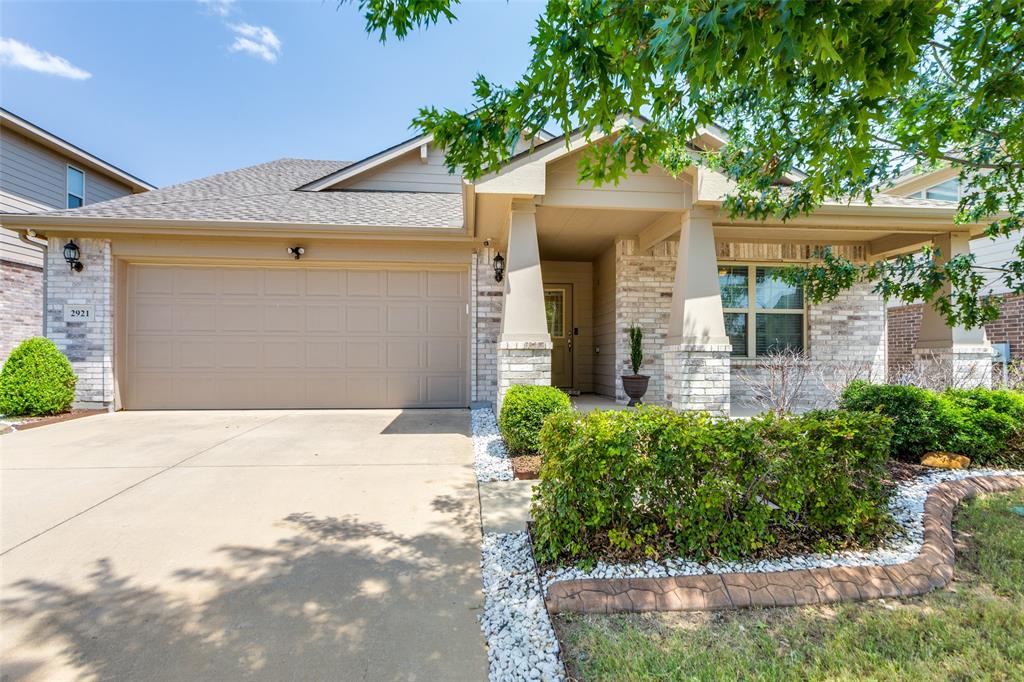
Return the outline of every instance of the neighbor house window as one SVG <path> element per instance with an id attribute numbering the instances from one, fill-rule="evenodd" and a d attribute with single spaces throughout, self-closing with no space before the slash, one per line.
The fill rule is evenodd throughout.
<path id="1" fill-rule="evenodd" d="M 752 265 L 728 265 L 719 266 L 719 279 L 726 331 L 732 346 L 732 355 L 738 357 L 760 357 L 779 350 L 789 349 L 800 351 L 804 350 L 805 323 L 803 290 L 772 278 L 772 272 L 778 268 Z"/>
<path id="2" fill-rule="evenodd" d="M 84 202 L 84 172 L 71 166 L 67 166 L 67 208 L 75 208 L 83 206 Z"/>
<path id="3" fill-rule="evenodd" d="M 960 196 L 959 191 L 959 181 L 956 177 L 922 191 L 922 198 L 937 200 L 954 202 L 959 201 Z"/>

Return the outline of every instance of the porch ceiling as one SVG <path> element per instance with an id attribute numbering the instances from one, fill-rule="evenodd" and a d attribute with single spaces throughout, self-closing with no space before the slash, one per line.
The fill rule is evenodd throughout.
<path id="1" fill-rule="evenodd" d="M 592 260 L 612 245 L 617 236 L 634 236 L 666 214 L 662 212 L 603 209 L 584 209 L 542 206 L 537 207 L 536 213 L 540 253 L 542 259 L 559 260 Z"/>

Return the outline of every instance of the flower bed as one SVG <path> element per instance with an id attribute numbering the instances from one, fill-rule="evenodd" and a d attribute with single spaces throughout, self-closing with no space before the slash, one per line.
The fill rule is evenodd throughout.
<path id="1" fill-rule="evenodd" d="M 763 573 L 818 568 L 844 568 L 875 565 L 888 566 L 905 563 L 914 559 L 921 550 L 924 534 L 923 513 L 928 494 L 935 486 L 948 481 L 957 481 L 977 477 L 1007 476 L 1011 475 L 1024 476 L 1024 470 L 946 470 L 932 472 L 900 484 L 890 500 L 889 509 L 897 523 L 897 530 L 877 548 L 869 551 L 848 551 L 825 553 L 812 553 L 760 561 L 726 561 L 698 562 L 681 558 L 621 564 L 599 562 L 588 570 L 574 565 L 546 570 L 543 575 L 544 592 L 555 582 L 572 580 L 650 578 L 727 574 L 734 573 Z"/>

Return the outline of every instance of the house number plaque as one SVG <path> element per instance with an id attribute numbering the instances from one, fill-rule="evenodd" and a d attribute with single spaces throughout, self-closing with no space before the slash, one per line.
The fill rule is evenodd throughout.
<path id="1" fill-rule="evenodd" d="M 74 305 L 66 304 L 63 308 L 63 316 L 65 322 L 84 322 L 93 321 L 95 313 L 93 305 Z"/>

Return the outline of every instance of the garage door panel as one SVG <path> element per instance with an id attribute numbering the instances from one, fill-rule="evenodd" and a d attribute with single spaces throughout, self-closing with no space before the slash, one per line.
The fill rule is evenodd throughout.
<path id="1" fill-rule="evenodd" d="M 422 295 L 423 277 L 423 273 L 416 271 L 390 271 L 386 273 L 387 283 L 387 296 L 391 298 L 418 298 Z"/>
<path id="2" fill-rule="evenodd" d="M 347 305 L 345 311 L 345 330 L 349 333 L 361 333 L 378 334 L 383 331 L 381 321 L 383 310 L 377 305 Z"/>
<path id="3" fill-rule="evenodd" d="M 467 272 L 443 270 L 251 268 L 130 265 L 127 318 L 128 344 L 124 396 L 128 408 L 447 407 L 467 405 Z"/>
<path id="4" fill-rule="evenodd" d="M 343 272 L 335 270 L 310 269 L 304 272 L 305 280 L 305 295 L 315 297 L 321 296 L 332 297 L 338 297 L 344 295 L 343 284 Z"/>
<path id="5" fill-rule="evenodd" d="M 149 302 L 138 304 L 135 308 L 130 329 L 136 332 L 167 332 L 173 330 L 174 307 L 172 303 Z"/>
<path id="6" fill-rule="evenodd" d="M 263 366 L 268 369 L 299 369 L 306 366 L 305 343 L 297 338 L 292 340 L 276 340 L 264 341 L 262 345 L 263 357 Z"/>
<path id="7" fill-rule="evenodd" d="M 388 304 L 387 309 L 387 319 L 386 332 L 390 334 L 407 334 L 416 335 L 424 332 L 423 317 L 423 304 Z"/>
<path id="8" fill-rule="evenodd" d="M 299 304 L 272 303 L 264 307 L 264 318 L 263 331 L 268 332 L 278 332 L 292 333 L 305 330 L 305 310 L 303 305 Z"/>
<path id="9" fill-rule="evenodd" d="M 306 322 L 306 331 L 312 333 L 324 333 L 339 334 L 343 328 L 343 311 L 339 305 L 321 304 L 309 304 L 305 306 Z"/>
<path id="10" fill-rule="evenodd" d="M 217 340 L 213 338 L 207 339 L 196 338 L 192 339 L 179 340 L 175 343 L 177 352 L 176 368 L 187 370 L 198 369 L 213 369 L 217 367 L 219 358 Z M 143 366 L 138 369 L 148 369 Z"/>
<path id="11" fill-rule="evenodd" d="M 427 281 L 427 295 L 432 299 L 449 298 L 464 299 L 468 296 L 465 290 L 466 279 L 460 272 L 438 271 L 431 271 L 426 273 Z"/>
<path id="12" fill-rule="evenodd" d="M 178 269 L 174 274 L 174 292 L 177 296 L 216 298 L 220 292 L 222 271 L 211 269 L 193 269 L 189 272 L 185 272 Z"/>
<path id="13" fill-rule="evenodd" d="M 233 268 L 216 269 L 220 276 L 219 293 L 224 296 L 258 296 L 261 292 L 261 271 L 257 269 Z M 189 268 L 185 270 L 196 270 L 196 268 Z"/>
<path id="14" fill-rule="evenodd" d="M 345 273 L 347 285 L 345 294 L 349 297 L 380 297 L 383 291 L 382 284 L 383 273 L 379 271 L 350 270 Z"/>

